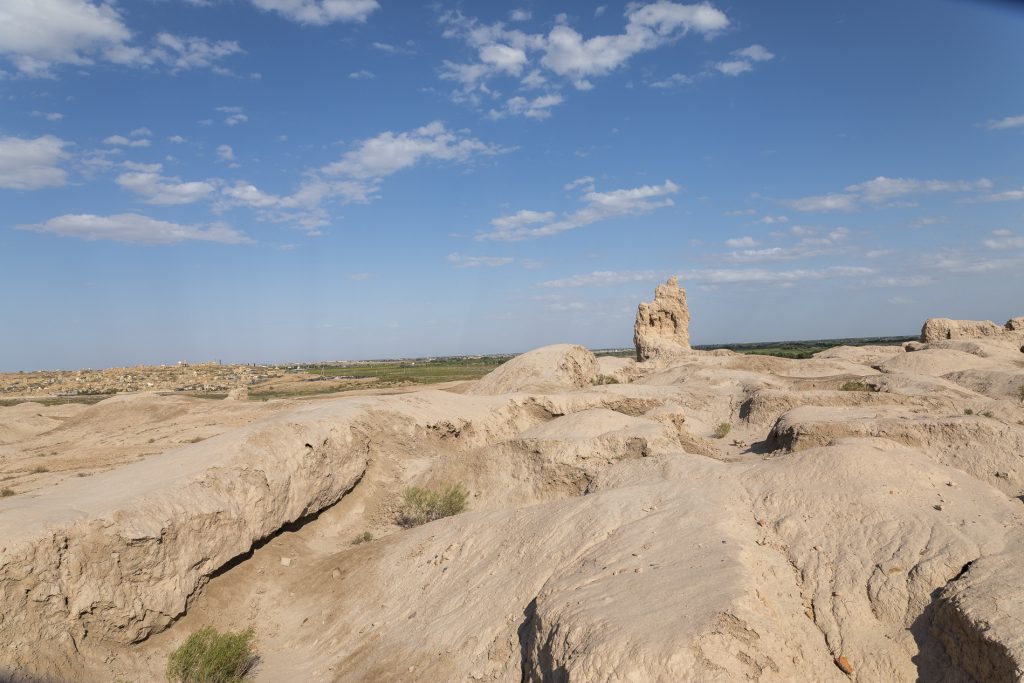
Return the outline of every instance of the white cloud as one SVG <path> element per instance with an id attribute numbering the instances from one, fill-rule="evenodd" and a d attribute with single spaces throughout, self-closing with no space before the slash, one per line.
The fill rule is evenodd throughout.
<path id="1" fill-rule="evenodd" d="M 989 121 L 984 126 L 990 130 L 1000 130 L 1024 126 L 1024 115 L 1012 116 L 1001 119 Z"/>
<path id="2" fill-rule="evenodd" d="M 17 226 L 19 229 L 68 237 L 74 237 L 91 241 L 100 240 L 110 240 L 129 243 L 153 245 L 162 245 L 178 243 L 185 241 L 204 241 L 228 244 L 240 244 L 252 242 L 247 236 L 224 223 L 214 223 L 203 226 L 179 224 L 155 219 L 137 214 L 121 214 L 109 216 L 101 216 L 85 214 L 77 215 L 68 214 L 53 218 L 43 223 Z"/>
<path id="3" fill-rule="evenodd" d="M 889 178 L 880 176 L 875 179 L 847 186 L 842 193 L 833 193 L 825 195 L 811 196 L 784 202 L 798 211 L 853 211 L 860 203 L 879 204 L 909 195 L 945 192 L 963 192 L 988 189 L 992 187 L 992 182 L 984 178 L 975 181 L 959 180 L 950 181 L 936 180 L 922 180 L 910 178 Z"/>
<path id="4" fill-rule="evenodd" d="M 731 61 L 717 62 L 714 66 L 720 73 L 730 76 L 736 76 L 753 69 L 752 64 L 744 60 L 733 60 Z"/>
<path id="5" fill-rule="evenodd" d="M 559 75 L 579 78 L 606 74 L 618 68 L 637 53 L 654 49 L 691 31 L 712 35 L 728 27 L 729 21 L 725 14 L 708 4 L 688 5 L 661 1 L 627 10 L 627 25 L 624 34 L 586 38 L 567 25 L 559 24 L 552 28 L 546 39 L 541 64 Z"/>
<path id="6" fill-rule="evenodd" d="M 71 143 L 50 135 L 47 135 L 32 139 L 25 139 L 13 137 L 0 137 L 0 189 L 31 190 L 65 185 L 67 178 L 67 173 L 59 164 L 68 157 L 63 148 Z"/>
<path id="7" fill-rule="evenodd" d="M 43 118 L 49 121 L 54 122 L 62 120 L 64 118 L 63 114 L 56 112 L 52 112 L 32 111 L 31 116 L 39 118 Z"/>
<path id="8" fill-rule="evenodd" d="M 662 279 L 662 274 L 655 271 L 649 270 L 645 271 L 597 271 L 582 275 L 573 276 L 566 278 L 551 280 L 539 283 L 537 287 L 558 289 L 569 288 L 604 286 L 636 282 L 647 282 Z"/>
<path id="9" fill-rule="evenodd" d="M 523 49 L 501 44 L 490 44 L 481 48 L 479 54 L 481 61 L 497 71 L 502 71 L 515 76 L 519 76 L 528 60 L 526 54 Z"/>
<path id="10" fill-rule="evenodd" d="M 1024 249 L 1024 236 L 1016 235 L 1011 231 L 1007 230 L 997 230 L 992 232 L 993 238 L 984 240 L 983 243 L 987 248 L 999 250 L 1020 249 Z"/>
<path id="11" fill-rule="evenodd" d="M 1024 188 L 1020 189 L 988 194 L 977 197 L 974 201 L 987 203 L 996 202 L 1011 201 L 1024 200 Z"/>
<path id="12" fill-rule="evenodd" d="M 548 84 L 548 80 L 542 73 L 542 68 L 563 78 L 578 90 L 593 89 L 592 78 L 608 74 L 624 65 L 636 54 L 655 49 L 693 32 L 709 37 L 728 27 L 729 21 L 725 14 L 707 3 L 687 5 L 660 0 L 646 5 L 631 4 L 627 7 L 624 33 L 586 38 L 567 24 L 564 15 L 557 16 L 555 26 L 546 34 L 528 34 L 516 29 L 508 29 L 501 23 L 486 25 L 452 10 L 441 17 L 445 37 L 459 37 L 475 51 L 478 61 L 467 63 L 444 62 L 440 77 L 461 84 L 453 95 L 457 101 L 468 100 L 478 105 L 481 97 L 492 97 L 496 94 L 486 85 L 489 79 L 502 74 L 517 77 L 527 71 L 521 82 L 522 87 L 535 88 Z M 514 105 L 528 111 L 526 98 L 513 98 Z"/>
<path id="13" fill-rule="evenodd" d="M 489 117 L 496 120 L 509 116 L 522 116 L 542 121 L 550 116 L 549 109 L 562 103 L 564 99 L 559 93 L 539 96 L 531 100 L 521 96 L 513 97 L 507 101 L 504 109 L 500 110 L 490 109 Z"/>
<path id="14" fill-rule="evenodd" d="M 651 82 L 650 87 L 662 89 L 667 89 L 691 83 L 695 80 L 693 77 L 680 73 L 676 73 L 662 80 Z"/>
<path id="15" fill-rule="evenodd" d="M 521 8 L 510 10 L 509 17 L 510 21 L 520 22 L 529 20 L 532 16 L 532 13 L 528 10 Z"/>
<path id="16" fill-rule="evenodd" d="M 776 271 L 761 269 L 705 269 L 689 271 L 681 275 L 684 281 L 716 284 L 789 284 L 805 280 L 816 280 L 874 275 L 877 271 L 872 268 L 848 266 L 833 266 L 820 269 L 800 269 L 781 271 Z"/>
<path id="17" fill-rule="evenodd" d="M 560 220 L 551 220 L 552 212 L 521 211 L 510 216 L 502 216 L 491 221 L 492 231 L 477 234 L 476 240 L 513 241 L 548 236 L 619 216 L 644 214 L 659 208 L 674 205 L 670 195 L 677 193 L 680 187 L 667 179 L 664 184 L 617 190 L 603 193 L 595 191 L 592 187 L 586 191 L 582 198 L 584 206 L 576 211 L 564 215 Z"/>
<path id="18" fill-rule="evenodd" d="M 177 144 L 181 144 L 187 141 L 185 138 L 179 135 L 176 135 L 168 137 L 168 141 Z"/>
<path id="19" fill-rule="evenodd" d="M 765 224 L 780 224 L 789 222 L 789 218 L 786 216 L 778 216 L 764 215 L 758 222 Z"/>
<path id="20" fill-rule="evenodd" d="M 216 148 L 216 152 L 220 160 L 225 161 L 232 161 L 235 159 L 233 150 L 231 146 L 226 144 L 221 144 Z"/>
<path id="21" fill-rule="evenodd" d="M 151 66 L 157 64 L 166 65 L 172 73 L 194 69 L 208 68 L 221 75 L 233 75 L 230 71 L 217 63 L 224 58 L 244 52 L 236 41 L 221 41 L 211 42 L 202 37 L 190 36 L 179 36 L 161 31 L 154 39 L 154 47 L 148 49 L 125 46 L 109 51 L 106 56 L 110 61 L 133 66 Z"/>
<path id="22" fill-rule="evenodd" d="M 768 61 L 774 59 L 775 55 L 759 44 L 755 44 L 745 48 L 733 51 L 733 55 L 757 62 L 760 61 Z"/>
<path id="23" fill-rule="evenodd" d="M 181 182 L 179 178 L 162 176 L 162 164 L 139 164 L 125 163 L 130 170 L 116 177 L 116 183 L 122 187 L 144 197 L 146 203 L 158 205 L 175 205 L 191 203 L 202 200 L 210 196 L 216 189 L 215 185 L 208 181 Z"/>
<path id="24" fill-rule="evenodd" d="M 751 284 L 788 285 L 807 280 L 821 280 L 837 278 L 862 277 L 873 275 L 878 271 L 871 268 L 848 266 L 834 266 L 820 269 L 801 269 L 777 271 L 762 269 L 701 269 L 684 272 L 679 277 L 686 282 L 710 284 Z M 538 283 L 539 287 L 555 289 L 603 286 L 636 282 L 648 282 L 662 279 L 665 274 L 654 271 L 597 271 L 592 273 Z"/>
<path id="25" fill-rule="evenodd" d="M 237 125 L 248 121 L 248 116 L 244 113 L 243 108 L 235 106 L 221 106 L 215 108 L 215 111 L 228 115 L 224 118 L 224 123 L 230 127 L 233 127 Z"/>
<path id="26" fill-rule="evenodd" d="M 381 6 L 376 0 L 250 0 L 257 7 L 264 10 L 277 12 L 286 18 L 301 24 L 325 25 L 335 22 L 349 22 L 362 23 Z"/>
<path id="27" fill-rule="evenodd" d="M 6 0 L 3 4 L 0 26 L 0 53 L 10 58 L 21 73 L 31 76 L 46 76 L 54 64 L 88 65 L 106 50 L 116 49 L 124 45 L 132 36 L 114 7 L 106 3 L 96 4 L 83 0 Z"/>
<path id="28" fill-rule="evenodd" d="M 120 135 L 112 135 L 104 139 L 103 143 L 114 146 L 137 147 L 147 147 L 151 146 L 151 140 L 144 138 L 130 138 Z"/>
<path id="29" fill-rule="evenodd" d="M 802 237 L 795 245 L 784 247 L 773 247 L 757 249 L 749 248 L 731 252 L 725 256 L 724 260 L 733 263 L 748 263 L 771 262 L 809 258 L 829 254 L 838 253 L 845 250 L 841 245 L 849 235 L 849 230 L 843 227 L 835 228 L 823 237 L 813 237 L 813 232 L 796 225 L 790 233 Z M 727 240 L 726 245 L 733 247 L 749 247 L 756 246 L 756 242 L 750 238 L 742 238 L 742 240 Z"/>
<path id="30" fill-rule="evenodd" d="M 725 75 L 730 76 L 737 76 L 753 69 L 753 62 L 757 62 L 768 61 L 774 59 L 775 55 L 759 44 L 755 44 L 748 47 L 732 51 L 730 54 L 740 59 L 729 60 L 718 62 L 713 65 L 716 70 Z"/>
<path id="31" fill-rule="evenodd" d="M 590 176 L 586 176 L 574 180 L 564 185 L 563 188 L 566 191 L 570 191 L 574 189 L 582 187 L 591 192 L 594 188 L 594 178 Z"/>
<path id="32" fill-rule="evenodd" d="M 355 281 L 366 281 L 371 279 L 376 276 L 371 273 L 353 273 L 346 276 L 348 280 Z"/>
<path id="33" fill-rule="evenodd" d="M 483 256 L 468 256 L 457 253 L 448 254 L 447 260 L 451 263 L 460 268 L 473 267 L 498 267 L 508 265 L 514 262 L 515 258 L 509 257 Z"/>
<path id="34" fill-rule="evenodd" d="M 290 196 L 268 193 L 245 181 L 240 181 L 222 190 L 222 200 L 214 210 L 223 210 L 235 206 L 247 206 L 258 211 L 262 219 L 277 222 L 291 222 L 309 230 L 331 224 L 325 204 L 331 200 L 344 204 L 369 202 L 379 193 L 382 180 L 388 176 L 421 163 L 435 161 L 468 164 L 474 157 L 498 154 L 503 150 L 460 133 L 448 131 L 441 122 L 433 122 L 412 131 L 396 133 L 389 131 L 359 142 L 338 161 L 319 168 L 306 170 L 298 188 Z"/>
<path id="35" fill-rule="evenodd" d="M 114 4 L 89 0 L 4 0 L 0 23 L 0 53 L 12 61 L 20 73 L 27 76 L 52 77 L 54 67 L 60 65 L 90 66 L 99 60 L 135 67 L 166 65 L 173 71 L 204 68 L 226 71 L 216 64 L 219 60 L 243 51 L 234 41 L 210 42 L 200 37 L 180 37 L 167 33 L 157 34 L 152 47 L 141 47 L 131 43 L 132 35 Z"/>
<path id="36" fill-rule="evenodd" d="M 324 166 L 322 171 L 329 175 L 343 175 L 362 180 L 382 178 L 423 161 L 440 161 L 465 162 L 475 156 L 497 154 L 500 150 L 477 139 L 463 136 L 446 129 L 443 123 L 436 121 L 412 131 L 399 133 L 387 131 L 369 139 L 361 141 L 356 148 L 345 153 L 340 161 Z"/>
<path id="37" fill-rule="evenodd" d="M 743 236 L 745 237 L 727 239 L 725 243 L 727 246 L 735 248 L 746 247 L 753 247 L 760 243 L 751 236 Z"/>
<path id="38" fill-rule="evenodd" d="M 348 78 L 354 80 L 364 80 L 376 78 L 373 72 L 363 69 L 349 73 Z"/>

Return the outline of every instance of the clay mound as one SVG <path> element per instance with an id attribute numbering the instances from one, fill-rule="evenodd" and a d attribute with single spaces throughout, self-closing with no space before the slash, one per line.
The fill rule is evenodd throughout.
<path id="1" fill-rule="evenodd" d="M 971 369 L 945 374 L 945 379 L 976 392 L 995 399 L 1007 398 L 1019 402 L 1024 401 L 1024 370 L 976 369 Z"/>
<path id="2" fill-rule="evenodd" d="M 993 417 L 963 414 L 944 416 L 908 406 L 841 408 L 802 406 L 783 414 L 772 428 L 767 440 L 768 447 L 798 451 L 834 443 L 846 437 L 878 437 L 919 449 L 935 461 L 963 471 L 1010 496 L 1024 495 L 1024 427 L 1005 423 Z"/>
<path id="3" fill-rule="evenodd" d="M 920 340 L 926 343 L 944 340 L 989 338 L 1024 338 L 1024 317 L 1017 317 L 1009 320 L 1006 324 L 1001 326 L 989 321 L 955 320 L 944 318 L 935 318 L 927 320 L 922 329 Z"/>
<path id="4" fill-rule="evenodd" d="M 580 345 L 558 344 L 544 347 L 522 354 L 505 363 L 484 377 L 465 393 L 480 395 L 495 395 L 521 392 L 550 393 L 589 387 L 600 371 L 596 357 L 587 349 Z"/>
<path id="5" fill-rule="evenodd" d="M 874 366 L 879 364 L 892 357 L 905 352 L 904 346 L 867 345 L 865 346 L 838 346 L 818 352 L 812 356 L 816 359 L 837 359 L 863 365 Z"/>
<path id="6" fill-rule="evenodd" d="M 986 369 L 995 367 L 993 362 L 970 353 L 956 350 L 934 349 L 926 349 L 896 356 L 880 364 L 879 369 L 884 373 L 897 373 L 923 375 L 936 377 L 940 377 L 953 372 L 971 369 Z"/>

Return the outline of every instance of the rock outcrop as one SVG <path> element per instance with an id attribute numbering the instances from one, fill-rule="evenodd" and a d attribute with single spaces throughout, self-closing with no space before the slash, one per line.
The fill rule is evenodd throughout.
<path id="1" fill-rule="evenodd" d="M 658 286 L 655 291 L 655 299 L 651 302 L 642 302 L 638 307 L 634 329 L 634 342 L 637 360 L 642 362 L 653 359 L 677 356 L 690 350 L 688 327 L 690 319 L 686 298 L 685 290 L 679 286 L 677 278 L 673 276 L 664 284 Z"/>

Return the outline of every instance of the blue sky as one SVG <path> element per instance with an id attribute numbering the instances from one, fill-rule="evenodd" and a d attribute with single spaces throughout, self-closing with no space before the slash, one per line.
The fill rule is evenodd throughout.
<path id="1" fill-rule="evenodd" d="M 1015 3 L 950 1 L 670 3 L 427 3 L 380 0 L 0 0 L 0 321 L 0 370 L 213 360 L 247 362 L 511 352 L 562 341 L 601 347 L 630 345 L 634 310 L 667 275 L 678 274 L 689 292 L 694 343 L 915 333 L 928 316 L 1004 319 L 1023 313 L 1024 271 L 1024 9 Z"/>

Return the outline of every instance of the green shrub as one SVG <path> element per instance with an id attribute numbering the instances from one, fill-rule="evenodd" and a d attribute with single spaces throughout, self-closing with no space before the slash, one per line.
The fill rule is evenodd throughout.
<path id="1" fill-rule="evenodd" d="M 990 411 L 986 411 L 982 413 L 982 416 L 989 418 L 993 418 L 994 414 Z"/>
<path id="2" fill-rule="evenodd" d="M 10 497 L 17 494 L 14 490 L 4 487 L 6 488 L 0 489 L 0 498 Z"/>
<path id="3" fill-rule="evenodd" d="M 848 381 L 841 386 L 839 390 L 846 391 L 865 391 L 870 392 L 874 391 L 874 387 L 861 381 Z"/>
<path id="4" fill-rule="evenodd" d="M 721 439 L 730 433 L 731 429 L 731 423 L 724 422 L 719 424 L 716 428 L 714 432 L 714 437 Z"/>
<path id="5" fill-rule="evenodd" d="M 597 375 L 592 381 L 592 385 L 599 385 L 618 384 L 620 383 L 618 379 L 612 376 L 606 375 Z"/>
<path id="6" fill-rule="evenodd" d="M 403 492 L 403 505 L 400 512 L 399 524 L 406 527 L 414 527 L 432 521 L 460 513 L 466 508 L 469 493 L 462 484 L 455 484 L 433 490 L 419 487 L 408 487 Z"/>
<path id="7" fill-rule="evenodd" d="M 357 535 L 353 541 L 353 544 L 356 545 L 366 542 L 372 541 L 374 537 L 372 533 L 368 531 L 365 531 Z"/>
<path id="8" fill-rule="evenodd" d="M 40 465 L 35 467 L 31 470 L 31 473 L 37 474 L 46 473 L 50 470 L 44 466 Z"/>
<path id="9" fill-rule="evenodd" d="M 974 413 L 973 409 L 969 408 L 968 408 L 964 410 L 964 414 L 967 415 L 973 415 Z"/>
<path id="10" fill-rule="evenodd" d="M 236 633 L 230 632 L 220 633 L 212 627 L 205 627 L 191 634 L 185 642 L 169 656 L 166 674 L 169 680 L 182 683 L 239 683 L 257 660 L 251 648 L 254 634 L 252 628 Z"/>

